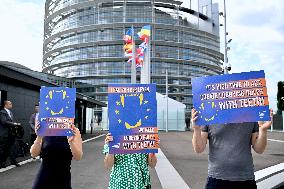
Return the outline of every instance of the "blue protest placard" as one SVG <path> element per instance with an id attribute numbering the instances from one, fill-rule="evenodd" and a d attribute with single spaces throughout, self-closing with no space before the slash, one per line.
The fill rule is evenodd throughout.
<path id="1" fill-rule="evenodd" d="M 75 112 L 76 90 L 75 88 L 55 87 L 41 87 L 40 94 L 40 109 L 38 119 L 40 123 L 40 128 L 37 135 L 44 136 L 72 136 L 73 134 L 70 128 L 73 123 L 74 125 Z"/>
<path id="2" fill-rule="evenodd" d="M 110 150 L 110 154 L 120 154 L 143 153 L 158 153 L 158 148 L 157 141 L 158 141 L 157 118 L 156 84 L 108 84 L 108 105 L 109 125 L 109 129 L 115 141 L 109 143 Z"/>
<path id="3" fill-rule="evenodd" d="M 215 124 L 232 123 L 253 122 L 270 120 L 269 104 L 264 71 L 263 70 L 257 71 L 238 73 L 212 76 L 195 78 L 192 79 L 192 84 L 193 102 L 195 109 L 199 112 L 197 122 L 196 120 L 196 125 L 208 125 Z"/>

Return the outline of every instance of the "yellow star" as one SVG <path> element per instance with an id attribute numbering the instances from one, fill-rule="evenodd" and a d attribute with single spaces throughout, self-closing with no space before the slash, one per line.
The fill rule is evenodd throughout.
<path id="1" fill-rule="evenodd" d="M 120 105 L 120 102 L 118 101 L 115 102 L 117 103 L 115 104 Z"/>
<path id="2" fill-rule="evenodd" d="M 120 119 L 118 121 L 120 124 L 122 120 Z"/>
<path id="3" fill-rule="evenodd" d="M 119 110 L 115 110 L 115 113 L 119 115 Z"/>

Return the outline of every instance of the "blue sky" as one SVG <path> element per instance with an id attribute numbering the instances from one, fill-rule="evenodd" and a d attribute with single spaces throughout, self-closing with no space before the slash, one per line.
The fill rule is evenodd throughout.
<path id="1" fill-rule="evenodd" d="M 284 16 L 283 12 L 284 4 L 284 0 L 275 0 L 271 1 L 263 0 L 256 0 L 252 1 L 244 0 L 226 0 L 227 14 L 227 23 L 228 39 L 232 37 L 232 42 L 229 44 L 231 49 L 228 53 L 229 61 L 232 66 L 232 72 L 236 73 L 263 69 L 266 74 L 270 105 L 276 111 L 277 82 L 284 79 Z M 45 0 L 0 0 L 0 21 L 1 25 L 0 36 L 0 60 L 4 60 L 16 62 L 24 65 L 32 69 L 41 71 L 43 34 L 44 6 Z M 214 0 L 212 1 L 220 3 L 220 11 L 223 11 L 223 0 Z M 192 0 L 192 6 L 195 10 L 197 0 Z M 221 27 L 221 45 L 223 48 L 223 32 Z M 185 6 L 188 5 L 189 0 L 185 1 Z M 219 21 L 222 22 L 222 17 Z"/>

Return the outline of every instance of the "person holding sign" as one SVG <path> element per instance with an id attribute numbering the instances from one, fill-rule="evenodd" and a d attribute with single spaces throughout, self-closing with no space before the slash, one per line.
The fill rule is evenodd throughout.
<path id="1" fill-rule="evenodd" d="M 192 144 L 195 152 L 200 153 L 204 151 L 208 140 L 209 142 L 209 154 L 208 159 L 209 163 L 208 168 L 208 177 L 205 189 L 232 189 L 247 188 L 252 189 L 257 188 L 254 175 L 254 169 L 251 148 L 253 148 L 255 152 L 260 154 L 264 152 L 267 144 L 267 129 L 269 129 L 273 121 L 262 121 L 257 123 L 252 122 L 236 123 L 223 124 L 204 126 L 202 127 L 195 124 L 198 118 L 198 111 L 192 108 L 191 116 L 193 132 Z M 270 108 L 270 117 L 272 120 L 273 112 Z"/>
<path id="2" fill-rule="evenodd" d="M 109 141 L 113 141 L 113 137 L 109 132 L 105 139 L 105 144 L 103 152 L 106 156 L 105 155 L 104 163 L 106 168 L 111 169 L 110 180 L 108 189 L 118 189 L 116 188 L 123 189 L 147 189 L 151 188 L 149 168 L 147 167 L 155 168 L 157 161 L 157 156 L 153 153 L 148 154 L 144 153 L 128 154 L 109 154 Z"/>
<path id="3" fill-rule="evenodd" d="M 78 128 L 73 125 L 71 129 L 74 135 L 66 138 L 66 136 L 48 136 L 42 137 L 38 135 L 39 123 L 40 122 L 36 121 L 37 124 L 35 128 L 36 133 L 37 137 L 30 149 L 31 155 L 33 157 L 41 156 L 42 160 L 41 166 L 32 188 L 35 189 L 43 189 L 58 188 L 71 189 L 71 176 L 70 169 L 72 157 L 76 160 L 81 160 L 83 154 L 82 149 L 82 141 L 80 132 Z"/>

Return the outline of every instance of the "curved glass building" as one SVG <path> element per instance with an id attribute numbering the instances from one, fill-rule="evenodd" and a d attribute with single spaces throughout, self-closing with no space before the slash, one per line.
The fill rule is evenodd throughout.
<path id="1" fill-rule="evenodd" d="M 124 43 L 122 39 L 125 31 L 133 25 L 136 33 L 145 25 L 151 25 L 151 82 L 157 84 L 157 91 L 165 95 L 166 71 L 168 69 L 169 96 L 185 104 L 188 111 L 192 106 L 191 77 L 220 74 L 223 56 L 220 52 L 218 4 L 212 4 L 210 0 L 198 0 L 198 11 L 183 7 L 181 1 L 173 0 L 46 0 L 45 9 L 43 57 L 43 72 L 49 73 L 73 79 L 77 82 L 77 90 L 98 100 L 107 101 L 107 83 L 130 83 L 131 75 L 131 65 L 127 63 L 127 58 L 124 57 L 123 45 Z M 137 82 L 141 79 L 137 73 Z M 140 43 L 138 38 L 136 44 Z"/>

